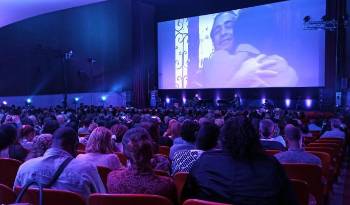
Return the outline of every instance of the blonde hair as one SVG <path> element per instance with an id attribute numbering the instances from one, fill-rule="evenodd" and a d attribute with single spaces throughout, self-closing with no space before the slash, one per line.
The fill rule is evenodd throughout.
<path id="1" fill-rule="evenodd" d="M 113 153 L 113 147 L 111 139 L 112 134 L 110 130 L 104 127 L 96 127 L 90 135 L 86 146 L 86 152 L 89 153 L 103 153 L 101 154 Z"/>

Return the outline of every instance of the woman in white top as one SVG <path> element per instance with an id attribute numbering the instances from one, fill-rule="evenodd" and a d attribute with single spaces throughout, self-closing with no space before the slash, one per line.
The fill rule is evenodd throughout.
<path id="1" fill-rule="evenodd" d="M 104 127 L 96 127 L 90 135 L 89 139 L 86 146 L 86 154 L 79 154 L 76 159 L 83 160 L 96 166 L 106 167 L 112 170 L 118 169 L 122 167 L 122 166 L 117 156 L 113 152 L 113 147 L 111 138 L 112 134 L 110 130 Z"/>

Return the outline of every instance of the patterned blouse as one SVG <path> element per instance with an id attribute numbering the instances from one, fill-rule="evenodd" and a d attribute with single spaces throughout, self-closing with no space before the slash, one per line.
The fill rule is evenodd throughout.
<path id="1" fill-rule="evenodd" d="M 171 201 L 176 202 L 176 189 L 175 185 L 173 181 L 170 177 L 156 176 L 153 171 L 140 173 L 135 170 L 131 168 L 124 168 L 126 169 L 121 169 L 113 171 L 108 175 L 107 188 L 109 193 L 138 194 L 152 194 L 164 196 L 170 199 Z"/>
<path id="2" fill-rule="evenodd" d="M 183 150 L 185 151 L 180 151 L 175 153 L 174 158 L 172 162 L 172 175 L 174 175 L 178 172 L 189 172 L 191 169 L 193 165 L 199 158 L 203 152 L 202 150 Z"/>

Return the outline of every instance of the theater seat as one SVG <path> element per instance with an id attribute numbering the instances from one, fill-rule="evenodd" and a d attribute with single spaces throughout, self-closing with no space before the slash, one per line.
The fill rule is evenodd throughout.
<path id="1" fill-rule="evenodd" d="M 168 146 L 159 146 L 159 150 L 158 153 L 166 156 L 169 157 L 170 149 Z"/>
<path id="2" fill-rule="evenodd" d="M 85 205 L 85 202 L 83 198 L 79 195 L 75 193 L 67 191 L 59 190 L 48 189 L 44 189 L 43 198 L 43 204 L 48 205 Z M 39 204 L 39 190 L 30 188 L 27 191 L 24 195 L 21 202 L 24 203 L 28 203 L 35 204 L 33 205 Z M 18 187 L 15 188 L 15 193 L 19 193 L 21 189 Z"/>
<path id="3" fill-rule="evenodd" d="M 104 167 L 98 166 L 97 169 L 99 174 L 102 181 L 105 186 L 106 189 L 107 187 L 107 181 L 108 175 L 112 170 L 106 167 Z"/>
<path id="4" fill-rule="evenodd" d="M 294 179 L 292 179 L 290 180 L 293 188 L 298 199 L 299 205 L 308 205 L 309 203 L 309 190 L 307 182 L 306 182 L 302 180 Z"/>
<path id="5" fill-rule="evenodd" d="M 185 205 L 229 205 L 229 204 L 214 202 L 207 201 L 203 200 L 193 199 L 189 199 L 187 200 L 182 204 Z"/>
<path id="6" fill-rule="evenodd" d="M 169 177 L 169 173 L 165 171 L 161 170 L 154 170 L 154 173 L 158 176 L 164 176 Z"/>
<path id="7" fill-rule="evenodd" d="M 316 198 L 317 204 L 318 205 L 322 205 L 324 201 L 324 185 L 322 181 L 322 172 L 321 167 L 317 166 L 318 165 L 304 164 L 282 164 L 284 168 L 289 179 L 297 179 L 302 180 L 308 183 L 309 189 L 311 194 Z"/>
<path id="8" fill-rule="evenodd" d="M 279 150 L 265 150 L 265 153 L 270 156 L 273 156 L 278 153 L 282 151 Z"/>
<path id="9" fill-rule="evenodd" d="M 0 204 L 9 204 L 14 203 L 16 199 L 16 195 L 11 188 L 3 184 L 0 184 Z"/>
<path id="10" fill-rule="evenodd" d="M 179 204 L 182 204 L 180 203 L 181 201 L 181 197 L 182 191 L 187 179 L 188 173 L 186 172 L 179 172 L 174 175 L 174 181 L 176 186 L 178 198 Z"/>
<path id="11" fill-rule="evenodd" d="M 21 164 L 21 162 L 17 160 L 13 159 L 5 158 L 0 158 L 0 166 L 1 170 L 0 179 L 0 184 L 3 184 L 9 187 L 13 187 L 17 172 Z"/>
<path id="12" fill-rule="evenodd" d="M 172 205 L 172 202 L 168 199 L 162 196 L 155 195 L 141 194 L 91 194 L 88 200 L 89 204 L 90 205 Z"/>

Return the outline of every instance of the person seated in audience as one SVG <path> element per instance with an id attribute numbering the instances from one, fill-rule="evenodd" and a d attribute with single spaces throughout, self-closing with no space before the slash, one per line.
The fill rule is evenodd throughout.
<path id="1" fill-rule="evenodd" d="M 111 126 L 111 131 L 113 135 L 112 136 L 112 140 L 114 141 L 115 149 L 116 152 L 123 152 L 122 139 L 124 135 L 128 129 L 128 127 L 124 125 L 118 124 Z"/>
<path id="2" fill-rule="evenodd" d="M 162 146 L 166 146 L 171 147 L 173 144 L 173 140 L 179 137 L 180 137 L 181 131 L 181 123 L 174 119 L 170 119 L 168 123 L 168 128 L 167 130 L 159 140 L 159 145 Z"/>
<path id="3" fill-rule="evenodd" d="M 272 120 L 268 119 L 262 119 L 259 124 L 260 140 L 262 145 L 265 150 L 285 150 L 285 148 L 281 142 L 276 139 L 273 138 L 274 128 L 275 125 L 274 124 Z"/>
<path id="4" fill-rule="evenodd" d="M 79 136 L 82 135 L 87 135 L 91 134 L 89 132 L 88 126 L 89 127 L 90 122 L 88 120 L 84 119 L 83 121 L 82 119 L 81 126 L 78 130 L 78 134 Z"/>
<path id="5" fill-rule="evenodd" d="M 28 153 L 28 151 L 24 148 L 22 146 L 17 140 L 17 132 L 16 125 L 12 123 L 8 123 L 10 124 L 5 124 L 0 126 L 0 158 L 9 158 L 16 159 L 22 161 L 24 161 Z"/>
<path id="6" fill-rule="evenodd" d="M 57 123 L 59 124 L 59 127 L 65 127 L 66 126 L 66 122 L 65 117 L 63 114 L 60 114 L 56 116 Z"/>
<path id="7" fill-rule="evenodd" d="M 185 120 L 182 125 L 181 130 L 181 137 L 179 138 L 174 139 L 174 143 L 172 147 L 170 148 L 170 152 L 169 156 L 170 160 L 172 160 L 176 152 L 186 150 L 190 150 L 195 148 L 196 132 L 198 131 L 199 127 L 199 125 L 195 122 L 192 120 Z"/>
<path id="8" fill-rule="evenodd" d="M 315 119 L 310 119 L 310 124 L 309 122 L 308 127 L 311 132 L 314 131 L 319 131 L 319 132 L 323 129 L 319 126 L 318 126 Z"/>
<path id="9" fill-rule="evenodd" d="M 283 168 L 275 158 L 267 156 L 264 152 L 259 140 L 259 136 L 248 119 L 244 117 L 235 117 L 225 122 L 220 134 L 220 142 L 222 149 L 204 152 L 198 160 L 193 166 L 187 178 L 182 195 L 183 199 L 193 198 L 224 203 L 244 205 L 286 205 L 288 204 L 293 205 L 298 204 L 296 198 Z"/>
<path id="10" fill-rule="evenodd" d="M 21 129 L 20 130 L 20 137 L 19 142 L 23 147 L 29 151 L 32 149 L 33 145 L 33 139 L 35 136 L 35 132 L 34 128 L 30 125 L 23 125 Z"/>
<path id="11" fill-rule="evenodd" d="M 330 120 L 331 130 L 329 131 L 327 131 L 323 134 L 322 134 L 321 138 L 334 138 L 345 139 L 345 134 L 341 129 L 341 124 L 342 124 L 340 120 L 336 118 L 334 118 Z"/>
<path id="12" fill-rule="evenodd" d="M 36 136 L 33 140 L 33 144 L 32 148 L 28 154 L 26 160 L 43 156 L 46 151 L 46 150 L 50 148 L 52 144 L 52 135 L 50 134 L 42 134 L 38 136 Z"/>
<path id="13" fill-rule="evenodd" d="M 220 130 L 218 126 L 216 124 L 209 122 L 204 122 L 200 127 L 196 139 L 196 149 L 187 150 L 176 152 L 172 161 L 172 175 L 174 175 L 178 172 L 189 172 L 193 165 L 199 158 L 203 152 L 211 150 L 215 148 L 216 148 L 219 134 Z"/>
<path id="14" fill-rule="evenodd" d="M 287 140 L 288 146 L 288 151 L 277 153 L 275 156 L 277 160 L 281 163 L 295 163 L 312 164 L 321 166 L 321 159 L 316 156 L 310 153 L 304 151 L 302 147 L 302 140 L 301 131 L 296 127 L 290 124 L 288 124 L 285 128 L 285 135 Z"/>
<path id="15" fill-rule="evenodd" d="M 53 135 L 53 140 L 51 148 L 47 150 L 43 156 L 29 160 L 22 164 L 18 170 L 14 185 L 14 186 L 24 187 L 29 181 L 36 181 L 43 184 L 46 184 L 50 181 L 60 165 L 68 158 L 73 158 L 76 154 L 76 150 L 78 142 L 77 133 L 71 128 L 66 127 L 64 128 L 60 128 L 55 131 Z M 54 189 L 71 191 L 80 194 L 86 200 L 91 193 L 105 193 L 105 188 L 98 173 L 96 167 L 89 163 L 74 158 L 66 167 L 51 188 Z"/>
<path id="16" fill-rule="evenodd" d="M 154 194 L 164 196 L 175 202 L 176 198 L 176 188 L 172 178 L 155 175 L 151 162 L 153 155 L 153 142 L 147 130 L 141 127 L 137 127 L 131 129 L 126 132 L 122 140 L 124 153 L 128 160 L 128 167 L 126 168 L 113 171 L 108 175 L 107 186 L 109 193 L 124 194 Z"/>
<path id="17" fill-rule="evenodd" d="M 282 136 L 281 135 L 280 129 L 278 124 L 277 122 L 275 123 L 274 121 L 273 135 L 271 139 L 273 139 L 275 141 L 280 142 L 285 148 L 286 146 L 286 142 Z"/>
<path id="18" fill-rule="evenodd" d="M 107 128 L 103 127 L 98 127 L 94 129 L 94 130 L 90 135 L 89 139 L 86 146 L 86 153 L 84 154 L 79 154 L 77 157 L 78 160 L 82 162 L 90 163 L 97 167 L 97 166 L 106 167 L 112 170 L 118 169 L 122 167 L 122 166 L 116 154 L 112 153 L 114 151 L 111 138 L 112 134 Z"/>
<path id="19" fill-rule="evenodd" d="M 60 126 L 58 122 L 56 121 L 58 120 L 54 120 L 50 118 L 46 118 L 48 119 L 44 119 L 43 129 L 41 133 L 42 134 L 53 134 Z"/>

